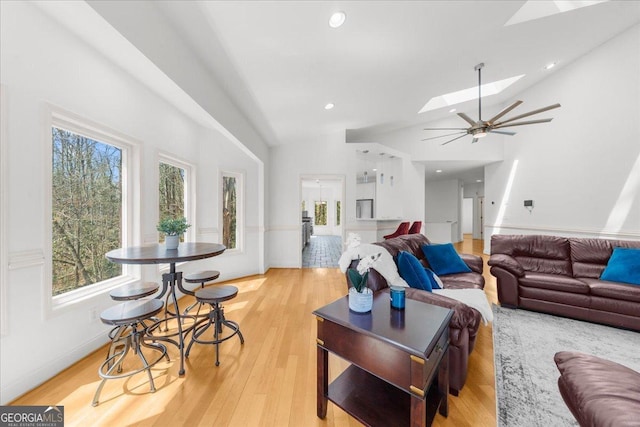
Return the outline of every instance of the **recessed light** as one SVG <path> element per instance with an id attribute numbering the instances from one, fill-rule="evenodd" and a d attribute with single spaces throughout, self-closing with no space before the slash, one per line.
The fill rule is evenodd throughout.
<path id="1" fill-rule="evenodd" d="M 443 170 L 439 169 L 434 172 L 438 173 L 441 173 L 442 171 Z"/>
<path id="2" fill-rule="evenodd" d="M 481 179 L 477 179 L 476 181 L 477 183 L 481 183 L 483 181 Z"/>
<path id="3" fill-rule="evenodd" d="M 343 25 L 346 19 L 346 15 L 343 11 L 339 11 L 332 14 L 329 20 L 329 26 L 333 28 L 337 28 Z"/>
<path id="4" fill-rule="evenodd" d="M 327 110 L 333 109 L 335 105 L 333 103 L 329 103 L 327 104 L 326 104 L 324 108 Z"/>
<path id="5" fill-rule="evenodd" d="M 544 67 L 545 70 L 549 70 L 553 68 L 553 66 L 554 68 L 556 64 L 557 63 L 553 62 L 548 64 Z"/>
<path id="6" fill-rule="evenodd" d="M 372 171 L 377 171 L 377 168 L 373 168 Z"/>
<path id="7" fill-rule="evenodd" d="M 452 113 L 457 111 L 456 108 L 453 108 L 449 110 L 449 113 Z"/>

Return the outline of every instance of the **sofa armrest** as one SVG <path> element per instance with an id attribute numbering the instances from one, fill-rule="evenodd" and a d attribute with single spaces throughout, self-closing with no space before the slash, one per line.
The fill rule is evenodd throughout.
<path id="1" fill-rule="evenodd" d="M 450 322 L 451 327 L 459 329 L 469 329 L 470 334 L 475 337 L 481 321 L 480 313 L 476 310 L 459 301 L 447 297 L 422 290 L 413 288 L 406 288 L 405 291 L 407 298 L 446 308 L 452 309 L 454 312 Z"/>
<path id="2" fill-rule="evenodd" d="M 463 254 L 459 254 L 461 258 L 473 272 L 481 274 L 483 273 L 483 262 L 482 257 L 475 255 L 461 253 Z"/>
<path id="3" fill-rule="evenodd" d="M 525 270 L 517 260 L 510 256 L 505 254 L 492 254 L 489 259 L 488 264 L 493 267 L 499 267 L 511 273 L 517 277 L 523 277 L 525 273 Z"/>

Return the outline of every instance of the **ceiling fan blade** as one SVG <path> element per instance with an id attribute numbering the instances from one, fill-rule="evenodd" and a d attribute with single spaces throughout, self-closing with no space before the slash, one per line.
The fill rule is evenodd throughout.
<path id="1" fill-rule="evenodd" d="M 517 120 L 523 118 L 540 113 L 546 111 L 557 108 L 562 106 L 558 103 L 552 105 L 535 110 L 516 116 L 498 123 L 493 124 L 497 126 Z"/>
<path id="2" fill-rule="evenodd" d="M 472 126 L 473 126 L 477 123 L 469 117 L 469 116 L 464 113 L 457 113 L 458 117 L 459 116 L 466 121 Z"/>
<path id="3" fill-rule="evenodd" d="M 512 136 L 516 134 L 516 132 L 504 131 L 492 130 L 488 130 L 488 132 L 492 133 L 508 135 Z"/>
<path id="4" fill-rule="evenodd" d="M 456 140 L 466 136 L 466 134 L 465 134 L 450 140 L 441 144 L 441 145 L 445 145 Z"/>
<path id="5" fill-rule="evenodd" d="M 526 125 L 549 122 L 553 120 L 552 118 L 547 118 L 549 119 L 543 119 L 527 121 L 514 123 L 509 123 L 505 125 L 494 126 L 493 129 L 500 129 L 502 128 L 515 126 Z"/>
<path id="6" fill-rule="evenodd" d="M 479 139 L 474 137 L 472 140 L 472 143 L 476 143 L 478 140 Z"/>
<path id="7" fill-rule="evenodd" d="M 439 138 L 454 135 L 458 135 L 462 133 L 466 134 L 468 132 L 464 131 L 466 132 L 458 132 L 447 134 L 437 136 L 433 137 L 429 137 L 429 138 L 422 139 L 422 141 L 425 141 Z"/>
<path id="8" fill-rule="evenodd" d="M 462 130 L 466 131 L 468 129 L 466 128 L 425 128 L 422 130 Z"/>
<path id="9" fill-rule="evenodd" d="M 521 104 L 522 104 L 522 101 L 518 100 L 512 104 L 501 111 L 495 116 L 488 121 L 488 123 L 492 123 L 499 119 L 514 109 Z"/>

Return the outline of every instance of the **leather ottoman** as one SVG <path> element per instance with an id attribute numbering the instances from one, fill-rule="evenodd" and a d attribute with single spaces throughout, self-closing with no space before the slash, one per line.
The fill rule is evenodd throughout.
<path id="1" fill-rule="evenodd" d="M 617 363 L 582 353 L 563 351 L 555 354 L 554 359 L 561 375 L 558 381 L 559 390 L 566 404 L 578 422 L 582 427 L 611 426 L 611 427 L 640 426 L 640 373 Z"/>

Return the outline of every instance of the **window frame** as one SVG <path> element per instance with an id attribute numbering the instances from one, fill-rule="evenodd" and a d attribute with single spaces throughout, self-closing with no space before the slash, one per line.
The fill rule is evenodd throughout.
<path id="1" fill-rule="evenodd" d="M 129 283 L 139 282 L 141 278 L 141 266 L 122 264 L 122 275 L 110 279 L 53 296 L 52 271 L 53 267 L 52 254 L 52 224 L 51 220 L 53 211 L 52 176 L 53 169 L 52 138 L 52 127 L 61 128 L 116 147 L 122 150 L 122 219 L 121 242 L 122 247 L 133 246 L 140 243 L 140 148 L 142 144 L 138 141 L 113 129 L 57 107 L 48 105 L 43 132 L 44 148 L 45 208 L 45 259 L 43 277 L 44 281 L 43 292 L 44 317 L 46 318 L 70 308 L 91 298 L 105 293 L 118 286 Z"/>
<path id="2" fill-rule="evenodd" d="M 160 179 L 159 172 L 159 164 L 163 163 L 185 170 L 184 189 L 184 210 L 187 223 L 191 225 L 184 234 L 184 242 L 196 240 L 196 193 L 196 183 L 195 179 L 196 175 L 195 166 L 188 162 L 175 156 L 165 152 L 159 152 L 157 158 L 156 179 L 156 183 L 155 187 L 157 191 L 156 195 L 157 199 L 156 207 L 159 207 L 159 183 Z M 156 209 L 156 225 L 159 221 L 159 211 Z M 157 244 L 159 240 L 159 231 L 154 242 Z"/>
<path id="3" fill-rule="evenodd" d="M 244 185 L 245 181 L 244 177 L 245 173 L 242 171 L 237 171 L 221 170 L 219 174 L 219 207 L 218 211 L 219 217 L 219 242 L 221 243 L 225 240 L 223 235 L 224 231 L 223 205 L 224 199 L 223 195 L 224 181 L 224 177 L 232 177 L 236 179 L 237 186 L 236 191 L 236 248 L 227 248 L 224 253 L 244 253 L 244 243 L 245 215 L 244 211 L 245 203 L 245 190 Z"/>

